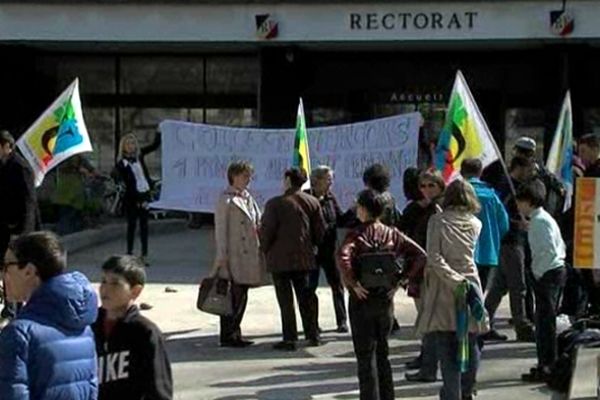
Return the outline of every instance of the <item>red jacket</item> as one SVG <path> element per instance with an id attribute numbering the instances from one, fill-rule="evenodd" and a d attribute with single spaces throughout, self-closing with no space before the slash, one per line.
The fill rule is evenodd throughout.
<path id="1" fill-rule="evenodd" d="M 389 227 L 380 222 L 369 222 L 361 225 L 352 231 L 348 233 L 345 240 L 338 253 L 338 265 L 343 277 L 345 285 L 349 288 L 357 284 L 352 265 L 354 260 L 362 254 L 368 252 L 378 244 L 380 251 L 390 250 L 394 252 L 398 258 L 402 257 L 405 261 L 405 270 L 404 275 L 409 281 L 408 294 L 412 297 L 419 297 L 418 288 L 421 282 L 426 261 L 426 253 L 419 245 L 395 228 Z"/>

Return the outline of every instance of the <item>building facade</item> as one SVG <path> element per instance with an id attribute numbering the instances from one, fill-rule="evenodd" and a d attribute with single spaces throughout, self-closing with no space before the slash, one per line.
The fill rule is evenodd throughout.
<path id="1" fill-rule="evenodd" d="M 0 3 L 0 126 L 22 133 L 49 104 L 75 77 L 79 77 L 85 118 L 96 150 L 91 159 L 104 172 L 112 168 L 120 135 L 132 130 L 139 134 L 143 143 L 151 140 L 160 121 L 166 118 L 238 126 L 293 127 L 298 99 L 303 96 L 309 126 L 352 122 L 417 110 L 423 114 L 424 124 L 420 135 L 423 163 L 440 130 L 456 70 L 461 69 L 501 149 L 508 149 L 519 135 L 527 134 L 537 139 L 541 156 L 549 148 L 564 93 L 570 88 L 573 100 L 575 135 L 600 130 L 600 24 L 600 2 L 589 0 L 560 0 L 498 1 L 328 1 L 144 1 L 140 0 L 78 1 L 26 1 Z M 160 173 L 160 153 L 148 160 L 154 175 Z"/>

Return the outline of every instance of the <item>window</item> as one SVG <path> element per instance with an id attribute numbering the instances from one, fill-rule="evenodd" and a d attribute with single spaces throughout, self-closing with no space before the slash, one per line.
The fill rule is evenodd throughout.
<path id="1" fill-rule="evenodd" d="M 116 146 L 114 137 L 115 127 L 115 108 L 86 108 L 83 110 L 85 123 L 92 142 L 93 152 L 84 154 L 101 173 L 109 173 L 114 166 L 115 158 L 114 158 Z"/>
<path id="2" fill-rule="evenodd" d="M 127 94 L 202 94 L 204 89 L 204 71 L 203 58 L 171 57 L 123 57 L 121 61 L 121 93 Z"/>
<path id="3" fill-rule="evenodd" d="M 545 112 L 539 109 L 519 108 L 507 109 L 505 120 L 506 124 L 504 154 L 505 159 L 510 159 L 514 145 L 517 139 L 522 136 L 527 136 L 532 138 L 537 142 L 536 151 L 536 156 L 539 160 L 543 160 L 544 150 L 545 116 Z"/>
<path id="4" fill-rule="evenodd" d="M 259 75 L 259 63 L 257 57 L 208 57 L 206 61 L 207 75 L 206 89 L 208 94 L 252 94 L 257 93 L 258 89 Z"/>
<path id="5" fill-rule="evenodd" d="M 222 125 L 236 127 L 253 127 L 257 126 L 257 117 L 255 109 L 249 108 L 223 108 L 213 109 L 206 109 L 206 124 Z"/>
<path id="6" fill-rule="evenodd" d="M 56 84 L 56 94 L 61 93 L 75 78 L 79 78 L 79 86 L 81 95 L 90 94 L 114 94 L 116 90 L 115 77 L 115 63 L 114 58 L 110 57 L 86 56 L 51 56 L 43 58 L 40 62 L 41 67 L 46 71 L 55 70 Z"/>

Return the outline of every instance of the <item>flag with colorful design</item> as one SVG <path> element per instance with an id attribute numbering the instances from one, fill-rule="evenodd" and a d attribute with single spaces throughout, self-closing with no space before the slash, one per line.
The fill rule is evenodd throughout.
<path id="1" fill-rule="evenodd" d="M 570 91 L 567 91 L 561 109 L 558 122 L 546 164 L 546 168 L 551 172 L 564 184 L 566 191 L 565 201 L 563 211 L 567 210 L 571 207 L 573 192 L 573 173 L 572 169 L 573 155 L 572 109 L 571 104 Z"/>
<path id="2" fill-rule="evenodd" d="M 300 99 L 297 116 L 295 137 L 294 144 L 293 161 L 292 165 L 295 167 L 303 168 L 310 177 L 311 169 L 308 140 L 302 99 Z M 302 189 L 310 188 L 310 178 L 302 188 Z"/>
<path id="3" fill-rule="evenodd" d="M 450 99 L 444 125 L 439 137 L 435 152 L 435 167 L 442 172 L 445 181 L 448 182 L 456 178 L 459 174 L 462 161 L 467 158 L 477 158 L 481 160 L 484 168 L 498 159 L 502 160 L 501 155 L 484 119 L 475 102 L 464 77 L 461 71 L 457 71 L 456 77 Z"/>
<path id="4" fill-rule="evenodd" d="M 18 147 L 33 169 L 36 187 L 41 184 L 47 172 L 68 158 L 79 153 L 93 151 L 82 112 L 77 78 L 71 84 L 54 102 L 32 125 L 21 137 L 17 142 Z"/>

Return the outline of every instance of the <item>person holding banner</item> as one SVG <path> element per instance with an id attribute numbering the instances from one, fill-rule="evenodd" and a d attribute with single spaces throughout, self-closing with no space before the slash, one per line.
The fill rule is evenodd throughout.
<path id="1" fill-rule="evenodd" d="M 127 220 L 127 254 L 133 255 L 134 241 L 137 222 L 139 219 L 141 246 L 141 256 L 146 266 L 149 265 L 147 258 L 148 252 L 148 205 L 151 199 L 151 191 L 153 182 L 150 178 L 144 159 L 145 155 L 156 149 L 160 143 L 160 135 L 156 135 L 155 143 L 140 149 L 137 137 L 132 133 L 128 133 L 122 137 L 119 146 L 119 154 L 114 175 L 125 184 L 125 192 L 123 200 L 124 209 Z"/>
<path id="2" fill-rule="evenodd" d="M 249 288 L 260 286 L 266 282 L 266 270 L 263 255 L 259 247 L 258 230 L 262 213 L 257 203 L 247 189 L 254 171 L 252 165 L 244 160 L 230 163 L 227 170 L 227 175 L 229 186 L 221 195 L 216 206 L 215 217 L 215 237 L 216 251 L 215 264 L 216 272 L 221 278 L 230 280 L 232 284 L 231 291 L 233 315 L 220 317 L 220 346 L 225 347 L 245 347 L 254 343 L 243 339 L 240 327 L 247 304 Z"/>
<path id="3" fill-rule="evenodd" d="M 509 294 L 511 314 L 518 342 L 534 342 L 534 332 L 532 324 L 526 313 L 526 306 L 527 284 L 526 278 L 527 222 L 523 218 L 518 209 L 508 179 L 504 178 L 503 183 L 496 189 L 507 210 L 509 217 L 509 230 L 501 240 L 499 266 L 488 285 L 485 301 L 485 307 L 490 317 L 492 328 L 488 333 L 482 336 L 483 340 L 490 341 L 507 341 L 507 336 L 493 329 L 494 315 L 504 295 Z M 509 170 L 513 186 L 518 188 L 522 183 L 540 180 L 532 176 L 533 162 L 532 158 L 519 157 L 512 158 Z"/>
<path id="4" fill-rule="evenodd" d="M 9 244 L 11 237 L 34 231 L 38 222 L 38 210 L 32 170 L 24 159 L 15 152 L 15 140 L 7 130 L 1 130 L 0 136 L 0 254 L 4 255 Z M 14 318 L 18 306 L 14 303 L 6 302 L 1 314 L 2 319 Z"/>
<path id="5" fill-rule="evenodd" d="M 268 270 L 272 273 L 277 299 L 281 313 L 283 341 L 273 345 L 276 350 L 296 351 L 298 337 L 292 290 L 293 287 L 299 307 L 305 334 L 309 347 L 322 345 L 318 331 L 315 299 L 310 289 L 309 280 L 310 272 L 316 268 L 315 256 L 317 247 L 321 243 L 325 230 L 325 223 L 319 201 L 313 196 L 303 192 L 301 188 L 307 180 L 306 171 L 301 168 L 294 167 L 287 170 L 284 175 L 284 194 L 271 199 L 266 203 L 259 233 L 261 247 L 266 256 Z"/>

